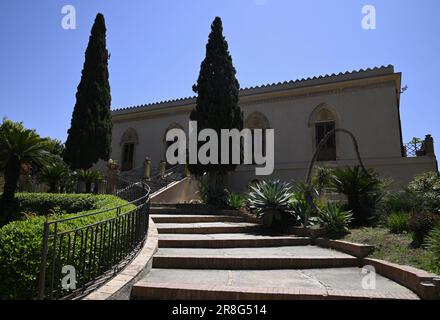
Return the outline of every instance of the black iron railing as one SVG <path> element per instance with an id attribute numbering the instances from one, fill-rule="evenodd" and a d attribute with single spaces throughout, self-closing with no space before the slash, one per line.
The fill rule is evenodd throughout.
<path id="1" fill-rule="evenodd" d="M 43 244 L 38 289 L 38 299 L 69 299 L 83 295 L 92 287 L 120 271 L 131 259 L 146 239 L 148 228 L 150 197 L 150 187 L 143 182 L 132 183 L 119 177 L 117 184 L 115 195 L 129 202 L 128 204 L 107 210 L 51 221 L 47 220 L 44 225 Z"/>

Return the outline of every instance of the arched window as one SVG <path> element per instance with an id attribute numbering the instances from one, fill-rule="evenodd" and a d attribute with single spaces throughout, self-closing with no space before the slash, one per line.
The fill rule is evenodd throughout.
<path id="1" fill-rule="evenodd" d="M 263 129 L 263 139 L 262 144 L 263 156 L 266 156 L 266 135 L 265 133 L 266 129 L 270 129 L 269 121 L 265 115 L 259 112 L 254 112 L 247 117 L 244 123 L 244 127 L 252 130 L 253 144 L 253 150 L 255 149 L 254 132 L 255 129 Z"/>
<path id="2" fill-rule="evenodd" d="M 123 134 L 121 138 L 120 145 L 122 149 L 122 153 L 121 158 L 122 158 L 121 165 L 121 171 L 128 171 L 133 169 L 134 165 L 135 150 L 137 145 L 139 141 L 138 139 L 138 135 L 135 129 L 129 127 Z"/>
<path id="3" fill-rule="evenodd" d="M 309 121 L 309 127 L 312 127 L 314 131 L 314 148 L 315 150 L 327 134 L 340 126 L 340 122 L 336 112 L 324 104 L 317 107 L 312 114 Z M 332 135 L 327 141 L 318 156 L 317 161 L 336 161 L 337 157 L 337 144 L 336 135 Z"/>
<path id="4" fill-rule="evenodd" d="M 166 136 L 169 131 L 173 129 L 179 129 L 183 130 L 183 128 L 180 124 L 176 123 L 173 123 L 166 129 L 164 135 L 163 134 L 164 149 L 165 147 L 164 158 L 166 162 L 167 160 L 166 157 L 166 152 L 169 146 L 170 146 L 174 143 L 177 142 L 177 138 L 173 141 L 166 141 Z M 172 166 L 167 162 L 166 165 L 167 168 L 169 168 Z M 178 156 L 178 152 L 176 149 L 175 156 L 176 157 Z"/>

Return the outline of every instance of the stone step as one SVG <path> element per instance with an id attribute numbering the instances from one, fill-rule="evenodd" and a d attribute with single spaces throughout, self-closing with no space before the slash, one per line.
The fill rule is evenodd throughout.
<path id="1" fill-rule="evenodd" d="M 238 216 L 218 215 L 193 215 L 161 214 L 154 214 L 149 216 L 151 217 L 155 223 L 191 223 L 214 222 L 243 222 L 244 220 L 243 218 Z"/>
<path id="2" fill-rule="evenodd" d="M 204 234 L 227 233 L 239 233 L 254 232 L 260 229 L 262 227 L 260 225 L 252 223 L 234 222 L 215 222 L 211 223 L 157 223 L 156 225 L 159 233 L 178 234 Z"/>
<path id="3" fill-rule="evenodd" d="M 149 211 L 151 215 L 208 215 L 212 215 L 216 216 L 223 215 L 229 215 L 238 216 L 237 211 L 235 210 L 215 210 L 209 209 L 202 207 L 196 209 L 192 209 L 184 207 L 172 207 L 152 206 Z"/>
<path id="4" fill-rule="evenodd" d="M 285 246 L 283 247 L 235 248 L 212 249 L 200 248 L 161 248 L 153 258 L 153 268 L 190 269 L 221 269 L 244 270 L 283 269 L 337 268 L 358 266 L 359 260 L 352 256 L 332 250 L 311 246 Z"/>
<path id="5" fill-rule="evenodd" d="M 367 290 L 362 287 L 362 281 L 365 276 L 360 268 L 339 268 L 296 270 L 289 269 L 283 270 L 202 270 L 180 269 L 152 269 L 146 277 L 135 284 L 132 290 L 132 298 L 140 300 L 144 299 L 191 300 L 263 300 L 332 299 L 385 299 L 418 300 L 418 296 L 406 288 L 380 275 L 376 275 L 376 290 Z"/>
<path id="6" fill-rule="evenodd" d="M 312 241 L 310 238 L 306 238 L 291 236 L 264 236 L 255 234 L 235 233 L 231 233 L 229 234 L 160 234 L 159 239 L 159 247 L 162 248 L 241 248 L 264 247 L 295 246 L 299 246 L 310 245 Z"/>

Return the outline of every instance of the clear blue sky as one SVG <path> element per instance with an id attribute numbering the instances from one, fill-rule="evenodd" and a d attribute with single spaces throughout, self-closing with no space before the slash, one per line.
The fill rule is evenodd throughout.
<path id="1" fill-rule="evenodd" d="M 403 72 L 403 84 L 410 88 L 402 97 L 401 109 L 404 140 L 432 133 L 437 140 L 440 151 L 440 133 L 438 104 L 440 64 L 440 24 L 439 20 L 440 0 L 333 0 L 125 0 L 64 0 L 2 0 L 0 4 L 0 116 L 24 122 L 27 127 L 34 128 L 42 135 L 65 140 L 74 104 L 90 30 L 97 11 L 105 15 L 108 30 L 107 41 L 111 59 L 109 63 L 113 108 L 135 105 L 192 95 L 192 86 L 197 78 L 212 20 L 218 15 L 222 17 L 226 35 L 242 87 L 376 66 L 394 64 L 397 71 Z M 376 5 L 377 13 L 377 30 L 367 31 L 361 28 L 361 8 L 366 4 Z M 61 27 L 62 7 L 67 4 L 75 5 L 77 17 L 77 30 L 65 30 Z"/>

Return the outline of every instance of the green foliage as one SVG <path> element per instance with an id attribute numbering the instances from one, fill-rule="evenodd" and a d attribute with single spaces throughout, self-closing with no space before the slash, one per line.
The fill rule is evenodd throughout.
<path id="1" fill-rule="evenodd" d="M 228 201 L 228 193 L 225 188 L 215 184 L 211 184 L 203 182 L 199 182 L 199 193 L 202 200 L 205 204 L 213 206 L 217 208 L 224 208 L 228 206 L 227 199 Z"/>
<path id="2" fill-rule="evenodd" d="M 431 231 L 435 226 L 438 220 L 436 216 L 430 213 L 420 212 L 416 212 L 411 215 L 409 222 L 409 230 L 412 232 L 413 238 L 412 246 L 416 248 L 422 246 L 425 242 L 426 237 Z"/>
<path id="3" fill-rule="evenodd" d="M 405 190 L 406 194 L 412 198 L 415 203 L 415 210 L 422 210 L 429 211 L 435 213 L 440 213 L 440 178 L 437 172 L 428 172 L 415 177 L 413 181 L 410 182 Z"/>
<path id="4" fill-rule="evenodd" d="M 47 145 L 48 151 L 52 154 L 58 157 L 62 158 L 64 155 L 65 150 L 65 146 L 60 140 L 49 138 L 51 137 L 46 137 L 48 138 L 44 138 L 44 140 Z"/>
<path id="5" fill-rule="evenodd" d="M 206 56 L 201 65 L 200 73 L 197 82 L 192 88 L 197 95 L 197 100 L 195 109 L 191 112 L 190 119 L 198 122 L 198 131 L 208 128 L 215 130 L 219 135 L 222 129 L 234 129 L 242 130 L 243 126 L 243 114 L 238 104 L 240 85 L 236 78 L 236 71 L 233 65 L 231 56 L 228 50 L 228 44 L 223 34 L 223 28 L 221 19 L 217 17 L 212 24 L 208 42 L 206 48 Z M 199 163 L 188 167 L 193 174 L 200 175 L 207 172 L 213 175 L 222 175 L 226 172 L 235 170 L 236 165 L 203 165 Z M 218 156 L 221 157 L 221 149 L 219 145 Z"/>
<path id="6" fill-rule="evenodd" d="M 52 164 L 42 167 L 38 175 L 38 180 L 49 185 L 49 192 L 54 193 L 59 192 L 64 189 L 68 188 L 73 183 L 72 179 L 72 175 L 67 165 L 60 159 L 60 160 Z"/>
<path id="7" fill-rule="evenodd" d="M 73 113 L 65 149 L 64 160 L 69 164 L 72 169 L 88 169 L 100 159 L 105 160 L 109 159 L 111 144 L 112 125 L 110 108 L 111 101 L 108 66 L 109 54 L 106 47 L 106 28 L 103 14 L 98 14 L 92 28 L 88 46 L 85 55 L 85 61 L 82 73 L 82 77 L 76 95 L 76 102 Z"/>
<path id="8" fill-rule="evenodd" d="M 438 269 L 439 271 L 440 269 L 440 225 L 439 225 L 434 228 L 426 239 L 427 247 L 433 255 L 434 257 L 434 263 Z"/>
<path id="9" fill-rule="evenodd" d="M 9 222 L 14 211 L 14 198 L 21 168 L 25 165 L 30 165 L 34 167 L 40 167 L 53 162 L 53 157 L 48 150 L 48 147 L 44 140 L 33 130 L 25 129 L 22 123 L 16 123 L 5 119 L 0 127 L 0 171 L 4 171 L 4 180 L 5 178 L 4 192 L 0 201 L 0 225 Z"/>
<path id="10" fill-rule="evenodd" d="M 271 181 L 269 182 L 263 181 L 254 186 L 250 186 L 251 190 L 249 194 L 248 200 L 251 209 L 258 217 L 263 219 L 265 226 L 276 229 L 287 227 L 288 220 L 292 218 L 290 208 L 291 188 L 290 184 L 278 181 Z"/>
<path id="11" fill-rule="evenodd" d="M 318 192 L 321 193 L 326 189 L 331 187 L 334 179 L 334 170 L 330 168 L 326 167 L 316 167 L 315 170 L 314 174 L 312 178 L 312 182 Z"/>
<path id="12" fill-rule="evenodd" d="M 398 264 L 411 266 L 431 272 L 438 273 L 440 269 L 433 264 L 433 254 L 429 251 L 422 248 L 414 248 L 410 246 L 412 239 L 411 234 L 407 233 L 401 234 L 391 234 L 387 228 L 376 227 L 374 228 L 369 228 L 351 229 L 351 233 L 344 238 L 345 241 L 370 245 L 374 245 L 375 249 L 370 258 L 384 260 Z"/>
<path id="13" fill-rule="evenodd" d="M 417 208 L 422 206 L 418 205 L 418 202 L 421 200 L 414 197 L 413 194 L 405 192 L 406 191 L 401 191 L 396 193 L 388 195 L 384 200 L 384 209 L 387 213 L 398 212 L 411 212 Z"/>
<path id="14" fill-rule="evenodd" d="M 353 224 L 356 226 L 367 226 L 372 224 L 378 218 L 379 206 L 385 194 L 386 183 L 380 179 L 378 174 L 372 170 L 365 172 L 358 166 L 354 166 L 356 167 L 343 169 L 339 168 L 335 170 L 335 178 L 333 181 L 333 186 L 337 192 L 346 195 L 348 202 L 347 209 L 353 212 Z"/>
<path id="15" fill-rule="evenodd" d="M 316 217 L 318 213 L 317 207 L 318 209 L 319 199 L 318 201 L 319 194 L 317 190 L 313 186 L 309 191 L 307 184 L 302 181 L 296 181 L 292 186 L 292 191 L 291 196 L 289 202 L 290 209 L 292 213 L 296 218 L 296 221 L 300 223 L 303 227 L 307 227 L 316 223 Z M 309 194 L 310 199 L 307 199 L 307 194 Z M 313 205 L 310 204 L 309 201 L 313 201 Z"/>
<path id="16" fill-rule="evenodd" d="M 233 193 L 229 193 L 227 198 L 227 202 L 228 206 L 234 209 L 238 210 L 244 208 L 246 205 L 246 199 L 240 195 L 238 194 Z"/>
<path id="17" fill-rule="evenodd" d="M 325 209 L 319 212 L 318 220 L 320 224 L 326 231 L 327 235 L 331 238 L 340 238 L 344 236 L 350 232 L 348 227 L 352 219 L 352 214 L 348 211 L 343 211 L 340 206 L 332 203 L 328 203 Z"/>
<path id="18" fill-rule="evenodd" d="M 108 197 L 104 195 L 100 196 L 96 196 L 88 194 L 55 194 L 33 193 L 17 193 L 17 200 L 19 213 L 30 212 L 40 215 L 47 215 L 52 210 L 56 208 L 69 214 L 95 209 L 103 205 L 103 201 L 105 202 Z"/>
<path id="19" fill-rule="evenodd" d="M 86 189 L 86 193 L 90 193 L 91 191 L 91 185 L 92 183 L 101 181 L 103 178 L 102 174 L 98 171 L 97 170 L 89 169 L 85 170 L 81 169 L 74 172 L 74 176 L 78 181 L 83 182 L 85 183 Z"/>
<path id="20" fill-rule="evenodd" d="M 35 299 L 39 271 L 42 248 L 42 234 L 45 217 L 31 217 L 26 220 L 12 222 L 0 229 L 0 275 L 0 300 L 5 299 Z M 86 217 L 63 223 L 59 225 L 59 231 L 65 231 L 84 226 L 116 216 L 116 210 L 111 210 L 95 216 Z M 94 210 L 76 213 L 75 215 L 81 215 L 90 212 L 95 212 L 120 206 L 126 204 L 125 201 L 113 196 L 104 196 L 93 196 L 98 199 L 94 202 L 100 206 Z M 73 216 L 61 213 L 58 209 L 54 209 L 51 213 L 55 215 L 53 218 L 62 218 Z M 135 207 L 130 205 L 123 208 L 123 213 Z M 78 254 L 80 247 L 79 244 L 76 249 L 76 256 Z M 68 201 L 71 198 L 66 196 Z"/>
<path id="21" fill-rule="evenodd" d="M 388 216 L 386 224 L 389 229 L 391 233 L 397 234 L 401 234 L 409 231 L 409 226 L 410 214 L 406 212 L 396 212 L 392 213 Z"/>

